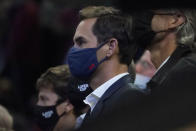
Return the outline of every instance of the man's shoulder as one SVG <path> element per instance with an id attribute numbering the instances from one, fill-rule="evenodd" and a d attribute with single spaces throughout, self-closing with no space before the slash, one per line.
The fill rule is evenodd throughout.
<path id="1" fill-rule="evenodd" d="M 126 94 L 129 93 L 139 93 L 143 94 L 146 92 L 140 88 L 131 81 L 128 79 L 128 77 L 131 77 L 128 75 L 124 77 L 127 77 L 127 79 L 128 80 L 119 85 L 120 87 L 118 91 L 117 90 L 116 94 L 121 96 Z"/>
<path id="2" fill-rule="evenodd" d="M 187 64 L 189 66 L 191 66 L 196 67 L 196 51 L 191 53 L 190 54 L 183 58 L 182 58 L 181 62 L 183 62 Z"/>
<path id="3" fill-rule="evenodd" d="M 196 70 L 196 52 L 193 52 L 184 57 L 180 59 L 176 65 L 174 67 L 172 72 L 181 72 L 179 73 L 184 72 L 195 73 L 191 71 L 193 71 Z"/>
<path id="4" fill-rule="evenodd" d="M 138 99 L 139 97 L 146 96 L 148 94 L 147 90 L 142 89 L 138 87 L 139 86 L 132 84 L 134 83 L 127 83 L 127 85 L 126 85 L 121 89 L 123 90 L 121 94 L 121 98 L 128 99 L 131 101 L 131 99 L 134 100 L 134 99 Z"/>
<path id="5" fill-rule="evenodd" d="M 141 89 L 132 83 L 130 82 L 128 83 L 127 83 L 123 85 L 122 86 L 118 91 L 113 94 L 110 101 L 115 101 L 113 102 L 117 103 L 122 106 L 124 105 L 125 106 L 140 100 L 141 99 L 147 95 L 149 93 L 146 91 Z M 123 104 L 123 105 L 120 104 L 124 103 Z"/>
<path id="6" fill-rule="evenodd" d="M 195 87 L 196 83 L 196 53 L 191 53 L 185 57 L 181 58 L 176 65 L 172 68 L 164 82 L 164 84 L 162 86 L 166 87 L 169 90 L 173 89 L 174 90 L 178 90 L 183 89 L 187 90 L 189 88 Z"/>
<path id="7" fill-rule="evenodd" d="M 122 77 L 119 81 L 117 81 L 109 88 L 108 89 L 104 95 L 103 94 L 104 99 L 107 94 L 108 98 L 107 96 L 108 99 L 104 102 L 109 103 L 115 103 L 121 99 L 128 99 L 126 100 L 133 99 L 131 100 L 138 99 L 136 98 L 142 96 L 146 95 L 145 91 L 141 89 L 135 85 L 130 81 L 130 77 L 128 74 L 126 77 L 125 75 L 123 79 Z"/>
<path id="8" fill-rule="evenodd" d="M 120 89 L 121 94 L 125 95 L 124 94 L 132 93 L 130 94 L 134 93 L 138 93 L 141 94 L 139 93 L 144 94 L 146 93 L 146 91 L 140 88 L 136 85 L 134 83 L 128 82 L 130 83 L 127 83 L 120 88 Z"/>

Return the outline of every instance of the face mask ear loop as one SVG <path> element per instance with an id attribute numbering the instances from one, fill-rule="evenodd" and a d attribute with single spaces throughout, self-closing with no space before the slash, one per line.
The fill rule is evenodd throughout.
<path id="1" fill-rule="evenodd" d="M 97 47 L 97 50 L 101 48 L 103 46 L 109 42 L 109 40 L 107 40 L 103 42 Z M 109 58 L 107 56 L 103 58 L 99 63 L 100 64 Z"/>
<path id="2" fill-rule="evenodd" d="M 105 41 L 98 45 L 97 50 L 99 49 L 106 44 L 108 44 L 106 43 L 110 41 L 108 40 Z"/>
<path id="3" fill-rule="evenodd" d="M 177 15 L 176 13 L 177 17 L 178 17 L 182 16 L 185 20 L 183 23 L 176 27 L 177 32 L 182 28 L 184 27 L 188 20 L 188 18 L 182 13 L 178 13 Z"/>

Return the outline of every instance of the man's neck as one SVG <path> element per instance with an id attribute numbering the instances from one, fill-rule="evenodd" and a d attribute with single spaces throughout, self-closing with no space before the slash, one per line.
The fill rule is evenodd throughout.
<path id="1" fill-rule="evenodd" d="M 128 72 L 128 66 L 123 64 L 109 62 L 105 62 L 107 63 L 102 63 L 104 64 L 100 65 L 100 68 L 93 74 L 95 74 L 90 81 L 90 87 L 94 90 L 96 89 L 101 85 L 115 76 L 122 73 Z"/>
<path id="2" fill-rule="evenodd" d="M 177 45 L 175 39 L 171 39 L 169 36 L 169 38 L 165 38 L 165 39 L 158 43 L 153 44 L 153 46 L 149 49 L 151 53 L 151 60 L 156 68 L 157 70 L 161 64 L 174 52 L 177 47 Z"/>

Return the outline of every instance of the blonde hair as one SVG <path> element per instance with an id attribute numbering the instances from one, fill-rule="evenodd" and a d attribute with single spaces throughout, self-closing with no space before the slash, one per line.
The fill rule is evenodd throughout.
<path id="1" fill-rule="evenodd" d="M 112 7 L 100 6 L 89 6 L 87 7 L 86 7 L 79 11 L 80 20 L 91 18 L 102 17 L 100 16 L 109 15 L 113 15 L 121 13 L 119 12 L 121 11 Z"/>
<path id="2" fill-rule="evenodd" d="M 13 124 L 13 118 L 6 108 L 1 105 L 0 106 L 0 131 L 14 131 L 12 130 Z"/>

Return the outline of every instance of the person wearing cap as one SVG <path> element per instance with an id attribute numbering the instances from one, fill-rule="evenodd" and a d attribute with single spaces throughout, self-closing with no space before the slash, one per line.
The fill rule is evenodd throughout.
<path id="1" fill-rule="evenodd" d="M 49 68 L 46 72 L 42 74 L 40 78 L 37 80 L 36 87 L 38 91 L 38 100 L 36 104 L 34 110 L 35 114 L 35 121 L 39 128 L 44 131 L 59 131 L 63 130 L 64 131 L 68 131 L 74 129 L 76 123 L 77 117 L 84 113 L 88 107 L 87 105 L 83 103 L 83 100 L 91 91 L 87 84 L 83 83 L 80 81 L 72 77 L 69 71 L 69 69 L 67 65 L 62 65 L 58 66 Z"/>

